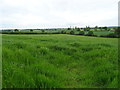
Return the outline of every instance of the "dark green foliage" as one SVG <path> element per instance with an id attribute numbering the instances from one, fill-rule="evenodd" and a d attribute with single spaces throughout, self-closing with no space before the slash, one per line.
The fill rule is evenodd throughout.
<path id="1" fill-rule="evenodd" d="M 120 37 L 119 28 L 115 27 L 110 29 L 109 27 L 107 30 L 102 30 L 101 32 L 100 28 L 105 28 L 103 27 L 97 27 L 96 25 L 97 30 L 94 30 L 94 28 L 87 27 L 85 28 L 81 28 L 75 27 L 75 29 L 73 28 L 69 28 L 73 30 L 67 30 L 67 28 L 59 29 L 27 29 L 19 31 L 16 31 L 14 32 L 11 30 L 0 31 L 0 33 L 5 34 L 64 34 L 79 35 L 91 36 L 98 37 L 96 36 L 100 37 L 98 36 L 103 37 L 119 38 Z M 89 29 L 91 33 L 92 30 L 94 34 L 93 35 L 91 34 L 87 34 L 89 33 Z M 115 36 L 111 34 L 113 33 L 115 32 Z M 84 30 L 84 35 L 83 32 L 80 31 Z M 111 31 L 108 31 L 109 30 Z M 110 34 L 112 35 L 109 35 Z"/>
<path id="2" fill-rule="evenodd" d="M 118 38 L 120 36 L 115 34 L 115 33 L 111 33 L 107 35 L 100 35 L 100 37 L 105 37 L 114 38 Z"/>
<path id="3" fill-rule="evenodd" d="M 115 29 L 114 27 L 115 33 L 116 35 L 120 35 L 120 27 L 116 27 Z"/>
<path id="4" fill-rule="evenodd" d="M 80 35 L 84 35 L 85 34 L 84 31 L 80 31 L 79 34 Z"/>
<path id="5" fill-rule="evenodd" d="M 111 33 L 106 36 L 108 37 L 115 38 L 117 36 L 113 33 Z"/>
<path id="6" fill-rule="evenodd" d="M 107 31 L 111 31 L 110 27 L 109 29 L 108 27 Z"/>
<path id="7" fill-rule="evenodd" d="M 94 36 L 94 35 L 93 31 L 89 31 L 86 35 L 87 36 Z"/>
<path id="8" fill-rule="evenodd" d="M 98 27 L 98 29 L 102 29 L 102 27 Z"/>
<path id="9" fill-rule="evenodd" d="M 105 27 L 102 27 L 102 29 L 107 30 L 107 29 L 106 25 Z"/>
<path id="10" fill-rule="evenodd" d="M 80 31 L 80 28 L 79 27 L 75 27 L 76 32 L 77 31 Z"/>
<path id="11" fill-rule="evenodd" d="M 46 30 L 42 30 L 42 33 L 46 32 L 44 31 Z"/>
<path id="12" fill-rule="evenodd" d="M 30 29 L 30 32 L 33 32 L 33 29 Z"/>
<path id="13" fill-rule="evenodd" d="M 20 30 L 16 29 L 13 31 L 17 32 Z"/>
<path id="14" fill-rule="evenodd" d="M 73 35 L 76 33 L 74 31 L 70 31 L 70 34 Z"/>
<path id="15" fill-rule="evenodd" d="M 90 31 L 90 27 L 88 26 L 87 25 L 85 29 L 84 27 L 84 31 Z"/>
<path id="16" fill-rule="evenodd" d="M 68 30 L 71 30 L 71 28 L 68 28 Z"/>
<path id="17" fill-rule="evenodd" d="M 97 31 L 98 27 L 99 26 L 95 26 L 94 31 Z"/>
<path id="18" fill-rule="evenodd" d="M 66 34 L 66 31 L 63 31 L 62 29 L 61 34 Z"/>

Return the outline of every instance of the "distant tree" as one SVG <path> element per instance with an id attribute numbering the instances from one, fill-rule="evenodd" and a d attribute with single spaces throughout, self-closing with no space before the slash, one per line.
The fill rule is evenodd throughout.
<path id="1" fill-rule="evenodd" d="M 77 26 L 75 26 L 75 29 L 77 29 Z"/>
<path id="2" fill-rule="evenodd" d="M 76 26 L 75 25 L 75 30 L 78 31 L 80 31 L 80 28 Z"/>
<path id="3" fill-rule="evenodd" d="M 120 27 L 115 27 L 114 30 L 116 35 L 120 35 Z"/>
<path id="4" fill-rule="evenodd" d="M 80 35 L 84 35 L 85 34 L 84 31 L 80 31 L 79 34 Z"/>
<path id="5" fill-rule="evenodd" d="M 8 32 L 13 30 L 6 30 L 4 31 L 8 31 Z"/>
<path id="6" fill-rule="evenodd" d="M 98 27 L 99 30 L 102 31 L 102 27 Z"/>
<path id="7" fill-rule="evenodd" d="M 107 27 L 106 26 L 101 29 L 107 30 Z"/>
<path id="8" fill-rule="evenodd" d="M 94 31 L 97 31 L 98 27 L 99 26 L 95 26 Z"/>
<path id="9" fill-rule="evenodd" d="M 111 31 L 110 27 L 109 29 L 108 27 L 107 31 Z"/>
<path id="10" fill-rule="evenodd" d="M 94 27 L 98 29 L 98 26 L 96 26 Z"/>
<path id="11" fill-rule="evenodd" d="M 88 26 L 87 25 L 85 29 L 84 27 L 84 31 L 90 31 L 90 27 Z"/>
<path id="12" fill-rule="evenodd" d="M 45 30 L 41 30 L 43 34 L 45 31 Z"/>
<path id="13" fill-rule="evenodd" d="M 93 31 L 90 31 L 85 35 L 89 36 L 93 36 L 94 35 Z"/>
<path id="14" fill-rule="evenodd" d="M 70 34 L 73 35 L 76 33 L 74 31 L 70 31 Z"/>
<path id="15" fill-rule="evenodd" d="M 33 32 L 33 29 L 30 29 L 30 32 Z"/>
<path id="16" fill-rule="evenodd" d="M 116 38 L 118 36 L 114 33 L 109 33 L 107 36 L 107 37 Z"/>
<path id="17" fill-rule="evenodd" d="M 62 34 L 66 34 L 66 31 L 62 30 L 61 33 Z"/>
<path id="18" fill-rule="evenodd" d="M 67 29 L 70 30 L 71 30 L 71 26 L 70 28 Z"/>
<path id="19" fill-rule="evenodd" d="M 76 28 L 77 31 L 80 31 L 80 28 Z"/>
<path id="20" fill-rule="evenodd" d="M 83 28 L 84 31 L 86 31 L 86 28 Z"/>
<path id="21" fill-rule="evenodd" d="M 109 33 L 108 35 L 100 35 L 100 37 L 104 37 L 115 38 L 118 36 L 113 33 Z"/>
<path id="22" fill-rule="evenodd" d="M 15 32 L 20 31 L 18 29 L 14 29 Z"/>
<path id="23" fill-rule="evenodd" d="M 84 31 L 84 28 L 80 28 L 80 31 Z"/>
<path id="24" fill-rule="evenodd" d="M 77 29 L 73 28 L 71 28 L 72 31 L 73 29 L 73 31 Z"/>
<path id="25" fill-rule="evenodd" d="M 71 28 L 68 28 L 68 30 L 71 30 Z"/>

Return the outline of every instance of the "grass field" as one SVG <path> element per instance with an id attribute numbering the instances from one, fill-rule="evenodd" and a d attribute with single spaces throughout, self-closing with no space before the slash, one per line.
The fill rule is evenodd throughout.
<path id="1" fill-rule="evenodd" d="M 2 38 L 3 44 L 2 49 L 3 71 L 3 88 L 111 88 L 109 87 L 114 88 L 119 87 L 117 86 L 118 78 L 117 80 L 118 72 L 118 56 L 117 58 L 118 50 L 118 39 L 116 38 L 112 38 L 90 37 L 86 36 L 64 35 L 60 34 L 58 35 L 3 35 Z"/>
<path id="2" fill-rule="evenodd" d="M 94 34 L 99 36 L 102 35 L 107 35 L 111 33 L 115 33 L 112 31 L 94 31 Z"/>

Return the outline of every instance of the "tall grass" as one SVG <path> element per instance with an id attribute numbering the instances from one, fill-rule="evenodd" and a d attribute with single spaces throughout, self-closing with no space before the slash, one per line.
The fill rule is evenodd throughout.
<path id="1" fill-rule="evenodd" d="M 119 86 L 117 84 L 118 80 L 117 78 L 118 74 L 118 70 L 117 45 L 118 43 L 116 38 L 109 38 L 91 37 L 85 36 L 63 35 L 3 35 L 3 49 L 2 47 L 3 52 L 2 56 L 3 64 L 3 88 L 110 88 L 115 88 Z"/>

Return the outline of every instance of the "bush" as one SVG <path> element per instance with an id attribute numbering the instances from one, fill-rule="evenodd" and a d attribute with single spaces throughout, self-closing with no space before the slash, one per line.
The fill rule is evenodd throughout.
<path id="1" fill-rule="evenodd" d="M 46 30 L 42 30 L 42 33 L 46 32 L 44 31 Z"/>
<path id="2" fill-rule="evenodd" d="M 71 28 L 68 28 L 68 30 L 71 30 Z"/>
<path id="3" fill-rule="evenodd" d="M 75 28 L 76 31 L 80 31 L 80 28 Z"/>
<path id="4" fill-rule="evenodd" d="M 94 36 L 94 35 L 93 31 L 89 31 L 86 35 L 87 36 Z"/>
<path id="5" fill-rule="evenodd" d="M 118 28 L 114 28 L 115 32 L 116 35 L 120 35 L 120 27 L 116 27 Z"/>
<path id="6" fill-rule="evenodd" d="M 66 34 L 66 31 L 61 31 L 61 34 Z"/>
<path id="7" fill-rule="evenodd" d="M 80 35 L 84 35 L 85 34 L 84 31 L 80 31 L 79 34 Z"/>
<path id="8" fill-rule="evenodd" d="M 16 29 L 13 31 L 17 32 L 20 30 Z"/>
<path id="9" fill-rule="evenodd" d="M 70 34 L 73 35 L 76 33 L 73 31 L 71 31 Z"/>
<path id="10" fill-rule="evenodd" d="M 117 36 L 113 33 L 111 33 L 106 36 L 108 37 L 115 37 Z"/>
<path id="11" fill-rule="evenodd" d="M 106 37 L 115 38 L 119 37 L 115 34 L 113 33 L 111 33 L 107 35 L 100 35 L 100 37 Z"/>
<path id="12" fill-rule="evenodd" d="M 95 37 L 99 37 L 97 35 L 93 35 Z"/>
<path id="13" fill-rule="evenodd" d="M 85 29 L 84 27 L 84 31 L 90 31 L 90 27 L 88 26 L 87 28 L 87 25 Z"/>
<path id="14" fill-rule="evenodd" d="M 30 29 L 30 32 L 33 32 L 33 29 Z"/>

